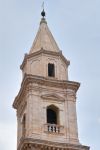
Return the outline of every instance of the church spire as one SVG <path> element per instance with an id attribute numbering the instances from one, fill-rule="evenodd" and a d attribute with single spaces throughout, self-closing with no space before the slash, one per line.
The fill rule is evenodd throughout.
<path id="1" fill-rule="evenodd" d="M 80 83 L 68 80 L 68 67 L 70 63 L 63 55 L 60 51 L 47 25 L 45 17 L 45 11 L 43 10 L 41 14 L 42 16 L 39 29 L 29 54 L 25 55 L 24 60 L 21 66 L 23 77 L 20 90 L 17 96 L 14 101 L 13 106 L 17 111 L 17 120 L 18 128 L 17 133 L 18 131 L 17 142 L 17 150 L 77 150 L 89 150 L 89 147 L 80 144 L 78 136 L 77 124 L 76 103 L 76 97 L 77 91 L 80 85 Z"/>
<path id="2" fill-rule="evenodd" d="M 60 50 L 52 34 L 49 29 L 45 18 L 46 14 L 44 10 L 44 6 L 43 8 L 43 11 L 41 13 L 42 17 L 40 23 L 39 29 L 36 36 L 31 48 L 30 52 L 28 53 L 33 53 L 38 51 L 42 49 L 49 51 L 59 52 Z"/>

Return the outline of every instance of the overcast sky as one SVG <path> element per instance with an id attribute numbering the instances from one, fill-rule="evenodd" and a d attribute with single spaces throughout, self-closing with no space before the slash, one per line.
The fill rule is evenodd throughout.
<path id="1" fill-rule="evenodd" d="M 78 124 L 79 138 L 81 143 L 85 145 L 89 145 L 91 148 L 91 150 L 100 150 L 100 1 L 98 0 L 45 0 L 46 20 L 47 18 L 48 25 L 56 40 L 65 57 L 70 60 L 71 64 L 69 67 L 69 79 L 80 82 L 81 86 L 77 94 L 77 110 Z M 13 101 L 18 92 L 20 88 L 21 80 L 21 75 L 20 66 L 23 60 L 24 54 L 29 52 L 31 46 L 38 28 L 41 17 L 40 15 L 41 11 L 42 0 L 0 0 L 0 150 L 16 150 L 16 137 L 17 139 L 16 130 L 16 113 L 12 106 Z"/>

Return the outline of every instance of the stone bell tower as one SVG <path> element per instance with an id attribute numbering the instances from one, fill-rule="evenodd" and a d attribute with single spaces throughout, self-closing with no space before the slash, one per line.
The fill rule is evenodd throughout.
<path id="1" fill-rule="evenodd" d="M 40 26 L 37 34 L 29 53 L 25 55 L 24 59 L 21 66 L 23 77 L 20 90 L 17 96 L 14 101 L 13 106 L 17 111 L 18 134 L 17 141 L 17 150 L 89 150 L 89 147 L 81 145 L 78 138 L 77 120 L 76 107 L 76 94 L 78 89 L 80 85 L 78 82 L 68 81 L 68 67 L 70 63 L 63 55 L 58 46 L 51 33 L 49 29 L 45 18 L 45 14 L 44 9 L 41 14 L 42 18 L 40 22 Z"/>

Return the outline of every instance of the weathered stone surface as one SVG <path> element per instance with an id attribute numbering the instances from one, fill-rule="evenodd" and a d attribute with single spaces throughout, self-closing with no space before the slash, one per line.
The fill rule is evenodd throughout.
<path id="1" fill-rule="evenodd" d="M 89 147 L 83 146 L 79 143 L 77 126 L 76 103 L 76 94 L 78 89 L 80 85 L 78 82 L 68 81 L 68 66 L 70 63 L 62 54 L 59 49 L 47 25 L 46 21 L 42 19 L 39 30 L 36 37 L 29 54 L 25 55 L 25 57 L 21 67 L 23 74 L 23 78 L 20 90 L 17 96 L 14 101 L 13 106 L 17 111 L 18 128 L 17 149 L 20 150 L 89 150 Z M 47 112 L 48 108 L 54 109 L 56 116 L 56 123 L 47 123 Z M 48 76 L 48 64 L 52 64 L 54 68 L 53 76 Z"/>

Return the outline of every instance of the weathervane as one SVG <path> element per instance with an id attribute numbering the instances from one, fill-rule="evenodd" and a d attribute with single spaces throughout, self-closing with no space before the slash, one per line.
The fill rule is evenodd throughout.
<path id="1" fill-rule="evenodd" d="M 44 2 L 43 0 L 42 6 L 43 12 L 42 10 L 41 14 L 43 18 L 46 16 L 44 9 Z"/>

